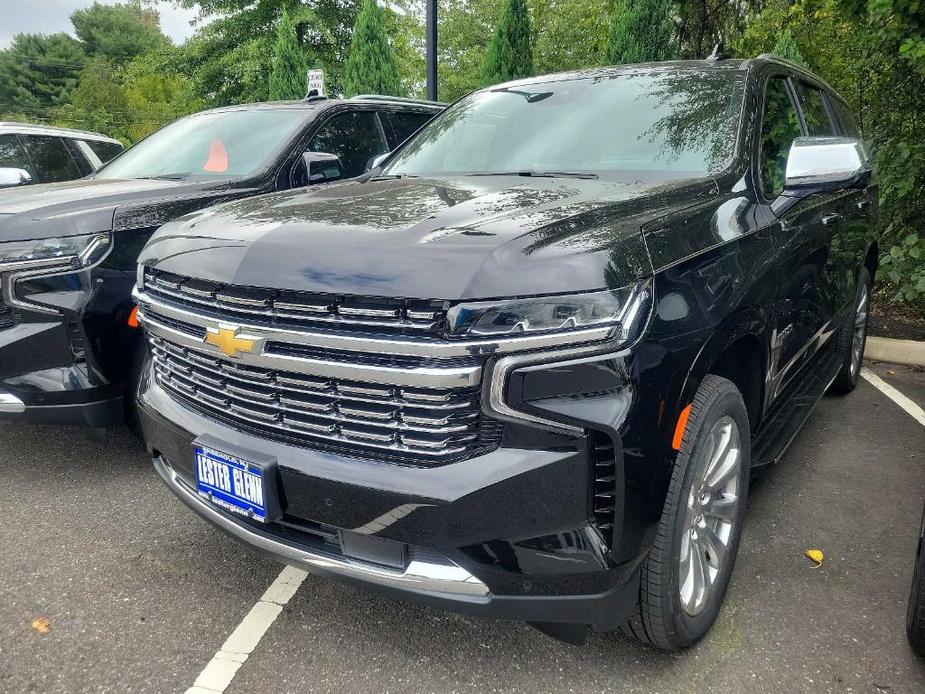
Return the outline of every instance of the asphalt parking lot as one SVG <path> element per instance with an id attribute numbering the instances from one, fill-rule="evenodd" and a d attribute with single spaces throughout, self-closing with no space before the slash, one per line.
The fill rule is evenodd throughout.
<path id="1" fill-rule="evenodd" d="M 669 655 L 643 647 L 614 634 L 593 636 L 583 648 L 559 644 L 522 624 L 472 619 L 388 600 L 327 580 L 308 577 L 237 673 L 228 692 L 613 692 L 925 692 L 925 663 L 911 654 L 905 642 L 904 619 L 916 537 L 925 497 L 925 427 L 864 380 L 850 397 L 826 397 L 781 464 L 753 487 L 739 559 L 721 616 L 706 640 L 686 653 Z M 105 446 L 91 441 L 78 429 L 0 424 L 0 692 L 181 692 L 187 689 L 280 572 L 281 566 L 256 554 L 207 525 L 182 506 L 153 475 L 140 444 L 121 430 Z M 871 369 L 913 401 L 925 408 L 925 371 L 875 364 Z M 802 553 L 809 548 L 822 548 L 827 558 L 815 570 Z M 47 634 L 33 628 L 35 619 L 47 619 Z"/>

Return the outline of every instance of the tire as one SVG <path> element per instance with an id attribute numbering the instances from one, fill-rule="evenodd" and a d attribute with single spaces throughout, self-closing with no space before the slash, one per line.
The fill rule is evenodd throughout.
<path id="1" fill-rule="evenodd" d="M 847 394 L 854 390 L 858 381 L 866 344 L 872 282 L 870 273 L 866 268 L 862 268 L 859 274 L 855 300 L 852 312 L 847 316 L 837 335 L 836 349 L 842 356 L 843 362 L 838 374 L 829 389 L 830 393 Z"/>
<path id="2" fill-rule="evenodd" d="M 705 635 L 716 619 L 731 576 L 742 528 L 749 480 L 750 456 L 750 433 L 748 416 L 741 394 L 731 381 L 711 374 L 705 378 L 695 396 L 685 429 L 653 547 L 642 564 L 638 612 L 622 629 L 625 633 L 657 648 L 673 651 L 688 647 Z M 708 488 L 706 477 L 718 483 L 717 472 L 723 469 L 722 461 L 732 460 L 727 456 L 715 456 L 728 433 L 731 452 L 738 437 L 738 467 L 729 481 L 695 497 L 692 492 Z M 696 574 L 708 579 L 701 600 L 696 580 Z M 715 514 L 719 508 L 730 524 Z M 719 467 L 710 466 L 717 460 Z"/>
<path id="3" fill-rule="evenodd" d="M 925 516 L 923 518 L 919 541 L 912 587 L 908 605 L 906 622 L 907 638 L 914 652 L 920 656 L 925 657 Z"/>

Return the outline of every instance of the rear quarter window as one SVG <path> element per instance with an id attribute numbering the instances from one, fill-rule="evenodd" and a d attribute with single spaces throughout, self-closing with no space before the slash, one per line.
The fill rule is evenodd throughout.
<path id="1" fill-rule="evenodd" d="M 124 147 L 120 144 L 100 141 L 86 140 L 84 141 L 97 156 L 100 160 L 104 164 L 116 157 L 124 151 Z"/>

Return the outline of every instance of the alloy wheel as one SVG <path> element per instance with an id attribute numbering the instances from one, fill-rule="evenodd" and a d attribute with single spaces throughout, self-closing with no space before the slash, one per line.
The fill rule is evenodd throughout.
<path id="1" fill-rule="evenodd" d="M 853 377 L 858 371 L 860 367 L 863 354 L 868 321 L 869 305 L 869 297 L 868 286 L 865 284 L 861 289 L 861 294 L 857 306 L 854 324 L 854 332 L 852 342 L 851 373 Z"/>
<path id="2" fill-rule="evenodd" d="M 739 483 L 742 472 L 742 456 L 739 429 L 733 417 L 725 416 L 715 422 L 705 439 L 696 468 L 698 472 L 691 485 L 682 528 L 679 582 L 681 604 L 685 612 L 692 616 L 699 614 L 708 603 L 716 580 L 728 559 L 728 548 L 736 520 L 739 497 Z"/>

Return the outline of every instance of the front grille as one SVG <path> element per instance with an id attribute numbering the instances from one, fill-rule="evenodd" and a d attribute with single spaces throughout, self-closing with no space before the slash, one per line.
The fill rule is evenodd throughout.
<path id="1" fill-rule="evenodd" d="M 155 375 L 159 384 L 185 406 L 217 420 L 264 437 L 327 448 L 347 453 L 421 464 L 437 464 L 477 455 L 498 445 L 501 425 L 481 415 L 479 387 L 442 389 L 416 388 L 311 376 L 303 373 L 245 365 L 215 354 L 174 344 L 161 337 L 150 335 Z"/>
<path id="2" fill-rule="evenodd" d="M 220 320 L 245 321 L 254 325 L 273 327 L 398 335 L 435 336 L 444 331 L 448 301 L 368 297 L 349 297 L 340 295 L 233 286 L 172 274 L 146 267 L 144 290 L 150 296 Z"/>
<path id="3" fill-rule="evenodd" d="M 592 508 L 593 524 L 600 532 L 609 548 L 613 546 L 614 527 L 616 518 L 616 477 L 617 471 L 614 447 L 612 439 L 603 433 L 594 431 L 589 438 L 590 456 L 592 468 Z"/>

